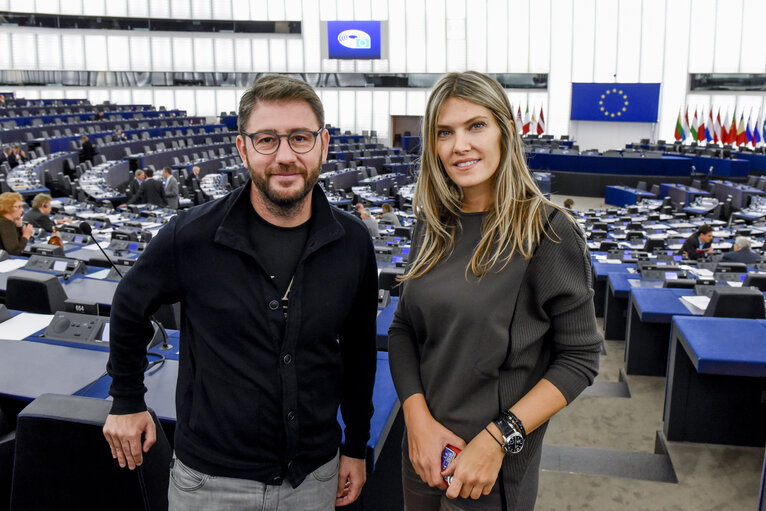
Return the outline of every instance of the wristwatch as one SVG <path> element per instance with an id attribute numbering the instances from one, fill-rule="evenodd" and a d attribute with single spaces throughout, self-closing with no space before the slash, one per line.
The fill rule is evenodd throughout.
<path id="1" fill-rule="evenodd" d="M 503 440 L 503 448 L 507 454 L 517 454 L 522 450 L 526 437 L 526 433 L 520 420 L 513 414 L 509 411 L 505 411 L 494 423 L 501 432 Z"/>

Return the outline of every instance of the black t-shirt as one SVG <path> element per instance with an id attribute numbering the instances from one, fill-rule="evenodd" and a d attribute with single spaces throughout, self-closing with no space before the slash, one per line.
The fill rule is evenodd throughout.
<path id="1" fill-rule="evenodd" d="M 296 227 L 290 228 L 279 227 L 269 223 L 260 217 L 254 210 L 253 212 L 255 220 L 251 224 L 250 234 L 252 243 L 256 248 L 259 260 L 270 277 L 278 295 L 283 298 L 295 272 L 309 234 L 310 220 Z M 283 306 L 287 315 L 287 302 L 283 301 Z"/>

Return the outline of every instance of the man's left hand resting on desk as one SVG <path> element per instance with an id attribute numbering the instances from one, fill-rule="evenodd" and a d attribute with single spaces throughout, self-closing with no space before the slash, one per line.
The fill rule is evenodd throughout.
<path id="1" fill-rule="evenodd" d="M 117 459 L 120 467 L 124 468 L 126 464 L 131 471 L 141 465 L 143 460 L 142 453 L 147 452 L 156 441 L 156 431 L 154 422 L 148 411 L 123 415 L 108 415 L 103 428 L 104 435 L 110 446 L 113 458 Z M 145 437 L 142 444 L 142 434 Z"/>

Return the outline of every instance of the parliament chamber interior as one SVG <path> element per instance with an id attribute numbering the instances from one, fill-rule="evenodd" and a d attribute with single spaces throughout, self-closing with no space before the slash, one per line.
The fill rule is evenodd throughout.
<path id="1" fill-rule="evenodd" d="M 226 198 L 251 180 L 237 147 L 239 99 L 252 82 L 266 74 L 288 75 L 309 83 L 323 102 L 329 145 L 317 180 L 332 207 L 351 213 L 361 204 L 376 225 L 371 233 L 378 273 L 377 358 L 370 437 L 366 451 L 367 482 L 359 499 L 347 509 L 404 510 L 401 482 L 403 412 L 389 371 L 388 338 L 418 219 L 412 203 L 422 161 L 422 121 L 431 88 L 446 72 L 474 70 L 490 74 L 506 90 L 529 170 L 541 193 L 573 216 L 588 245 L 596 321 L 603 338 L 598 376 L 580 397 L 551 419 L 543 446 L 536 509 L 648 510 L 663 509 L 726 509 L 766 511 L 766 250 L 766 52 L 761 27 L 766 5 L 758 0 L 619 0 L 443 0 L 212 1 L 0 0 L 0 192 L 19 194 L 32 234 L 18 250 L 3 245 L 0 261 L 0 509 L 46 509 L 55 502 L 78 509 L 157 509 L 168 489 L 167 467 L 173 450 L 182 320 L 181 304 L 164 304 L 154 313 L 152 337 L 147 340 L 146 399 L 161 436 L 139 474 L 118 468 L 100 429 L 110 409 L 109 340 L 112 300 L 118 285 L 165 225 L 178 213 Z M 375 56 L 345 51 L 332 23 L 369 30 Z M 165 191 L 161 202 L 144 200 L 142 180 L 158 181 Z"/>

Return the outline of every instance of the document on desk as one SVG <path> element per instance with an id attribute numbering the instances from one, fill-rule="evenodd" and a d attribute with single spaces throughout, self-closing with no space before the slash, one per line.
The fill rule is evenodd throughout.
<path id="1" fill-rule="evenodd" d="M 105 269 L 94 272 L 87 275 L 86 277 L 92 279 L 98 279 L 102 280 L 106 278 L 109 274 L 111 270 L 111 268 L 105 268 Z"/>
<path id="2" fill-rule="evenodd" d="M 682 296 L 678 298 L 684 306 L 694 315 L 703 315 L 710 301 L 710 298 L 706 296 Z"/>
<path id="3" fill-rule="evenodd" d="M 0 273 L 4 273 L 12 271 L 20 268 L 24 266 L 28 261 L 27 259 L 9 259 L 4 261 L 0 262 Z"/>
<path id="4" fill-rule="evenodd" d="M 47 314 L 22 313 L 0 324 L 0 339 L 13 340 L 22 340 L 29 336 L 46 328 L 54 316 Z"/>
<path id="5" fill-rule="evenodd" d="M 691 266 L 689 271 L 690 271 L 695 275 L 698 277 L 705 278 L 711 278 L 714 276 L 714 272 L 708 269 L 698 268 L 691 268 Z"/>

